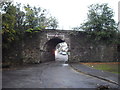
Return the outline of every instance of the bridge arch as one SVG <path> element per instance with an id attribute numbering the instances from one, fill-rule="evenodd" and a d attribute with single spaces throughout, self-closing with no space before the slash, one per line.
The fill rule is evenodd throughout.
<path id="1" fill-rule="evenodd" d="M 105 43 L 102 42 L 102 41 L 97 44 L 99 45 L 94 44 L 93 41 L 88 38 L 89 35 L 87 33 L 78 31 L 60 30 L 45 30 L 41 31 L 32 33 L 27 33 L 29 32 L 24 33 L 23 38 L 23 40 L 18 41 L 13 44 L 13 46 L 6 51 L 9 51 L 8 53 L 4 52 L 3 58 L 7 60 L 9 59 L 12 60 L 11 63 L 14 59 L 15 62 L 19 62 L 20 59 L 20 63 L 40 63 L 46 61 L 53 61 L 55 60 L 55 56 L 54 56 L 49 52 L 53 52 L 52 51 L 58 43 L 62 42 L 66 42 L 68 46 L 69 50 L 68 61 L 71 62 L 89 62 L 104 61 L 102 62 L 111 61 L 118 61 L 118 57 L 120 57 L 116 54 L 118 54 L 119 50 L 117 52 L 117 45 L 110 44 L 109 46 Z M 7 50 L 3 50 L 5 51 Z M 51 46 L 53 47 L 50 47 Z"/>
<path id="2" fill-rule="evenodd" d="M 54 37 L 49 40 L 44 44 L 43 49 L 42 55 L 41 55 L 43 60 L 46 61 L 55 61 L 55 54 L 56 46 L 60 43 L 65 42 L 67 41 L 60 39 L 62 38 L 56 37 Z"/>

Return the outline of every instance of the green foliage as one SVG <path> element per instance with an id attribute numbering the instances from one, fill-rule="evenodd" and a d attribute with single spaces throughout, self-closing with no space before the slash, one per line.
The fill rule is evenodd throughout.
<path id="1" fill-rule="evenodd" d="M 41 31 L 42 29 L 38 27 L 34 28 L 35 29 L 31 28 L 30 28 L 26 30 L 26 32 L 30 32 L 31 33 Z"/>
<path id="2" fill-rule="evenodd" d="M 117 39 L 117 34 L 118 32 L 117 25 L 114 20 L 113 18 L 114 14 L 112 9 L 109 6 L 108 8 L 108 4 L 93 4 L 89 6 L 88 17 L 87 21 L 80 25 L 82 26 L 74 28 L 76 31 L 76 29 L 78 30 L 82 30 L 88 33 L 88 37 L 90 37 L 87 39 L 91 39 L 95 41 L 93 42 L 97 42 L 96 43 L 100 41 L 102 41 L 106 43 L 116 43 Z"/>
<path id="3" fill-rule="evenodd" d="M 93 31 L 91 32 L 87 32 L 88 36 L 87 39 L 88 39 L 94 43 L 96 44 L 103 43 L 109 44 L 116 43 L 117 43 L 118 39 L 117 38 L 117 33 L 114 31 L 106 31 L 108 32 L 104 31 L 99 31 L 95 32 L 97 31 Z"/>
<path id="4" fill-rule="evenodd" d="M 48 23 L 48 27 L 54 29 L 56 29 L 58 26 L 58 22 L 55 17 L 50 17 L 47 23 Z"/>
<path id="5" fill-rule="evenodd" d="M 2 33 L 3 39 L 1 40 L 5 41 L 3 43 L 3 49 L 4 47 L 7 48 L 12 41 L 15 40 L 16 31 L 14 30 L 14 26 L 16 22 L 16 16 L 15 18 L 16 12 L 15 14 L 16 10 L 14 5 L 13 7 L 13 5 L 10 1 L 9 3 L 5 3 L 2 5 L 6 5 L 4 6 L 6 7 L 2 8 L 6 13 L 2 14 Z"/>
<path id="6" fill-rule="evenodd" d="M 97 4 L 93 5 L 94 4 L 90 5 L 89 10 L 88 16 L 88 20 L 84 23 L 82 24 L 80 28 L 86 31 L 110 31 L 117 30 L 117 26 L 115 25 L 117 25 L 114 20 L 113 18 L 114 14 L 112 9 L 107 6 L 109 5 L 105 4 L 100 4 L 102 5 Z"/>
<path id="7" fill-rule="evenodd" d="M 43 9 L 39 7 L 39 8 L 34 7 L 30 7 L 30 5 L 26 5 L 28 6 L 24 6 L 24 8 L 26 12 L 25 13 L 26 18 L 25 25 L 28 27 L 26 29 L 32 28 L 39 27 L 42 29 L 48 28 L 52 28 L 56 29 L 58 25 L 57 26 L 58 23 L 55 17 L 50 16 L 49 18 L 47 15 L 48 11 L 47 13 L 46 9 Z"/>
<path id="8" fill-rule="evenodd" d="M 57 24 L 58 24 L 57 20 L 54 17 L 50 16 L 49 18 L 48 13 L 46 9 L 43 9 L 39 7 L 38 8 L 36 7 L 32 7 L 29 5 L 23 5 L 25 6 L 21 7 L 21 3 L 16 3 L 16 4 L 15 6 L 12 2 L 8 1 L 4 2 L 6 1 L 0 3 L 0 9 L 2 16 L 2 26 L 3 48 L 10 48 L 10 44 L 11 45 L 13 41 L 22 39 L 24 33 L 27 32 L 31 32 L 31 33 L 40 31 L 41 30 L 47 28 L 51 28 L 52 26 L 55 30 L 57 28 Z M 23 10 L 21 10 L 21 8 L 25 9 Z"/>
<path id="9" fill-rule="evenodd" d="M 112 64 L 106 63 L 101 63 L 93 64 L 95 63 L 91 64 L 92 63 L 88 64 L 90 63 L 86 64 L 84 65 L 86 65 L 93 68 L 100 70 L 106 71 L 114 73 L 116 73 L 120 74 L 120 71 L 118 69 L 119 64 L 117 63 L 118 64 L 110 63 Z"/>

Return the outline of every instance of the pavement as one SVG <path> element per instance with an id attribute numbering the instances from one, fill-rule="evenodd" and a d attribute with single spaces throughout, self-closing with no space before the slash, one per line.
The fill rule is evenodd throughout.
<path id="1" fill-rule="evenodd" d="M 117 74 L 105 71 L 99 70 L 97 70 L 91 67 L 86 66 L 86 65 L 75 63 L 71 63 L 70 66 L 77 71 L 85 74 L 88 75 L 95 77 L 99 79 L 100 79 L 113 83 L 117 85 L 119 85 L 120 88 L 120 83 L 119 82 L 120 78 L 120 74 Z"/>
<path id="2" fill-rule="evenodd" d="M 2 71 L 2 86 L 3 90 L 5 88 L 42 88 L 88 88 L 88 89 L 92 88 L 92 90 L 102 86 L 108 86 L 111 88 L 113 88 L 120 89 L 118 81 L 118 79 L 120 76 L 118 74 L 114 74 L 112 73 L 99 70 L 94 69 L 86 66 L 82 64 L 74 63 L 66 64 L 64 63 L 68 60 L 68 56 L 66 55 L 57 54 L 56 59 L 56 61 L 43 63 L 39 64 L 32 65 L 18 68 L 15 69 L 5 70 Z"/>
<path id="3" fill-rule="evenodd" d="M 39 64 L 31 65 L 27 67 L 17 68 L 19 69 L 3 70 L 2 73 L 2 87 L 5 88 L 38 88 L 93 88 L 92 90 L 97 88 L 102 85 L 107 85 L 111 88 L 118 88 L 118 85 L 109 82 L 104 80 L 87 75 L 80 73 L 73 69 L 73 66 L 72 69 L 68 63 L 68 65 L 63 62 L 55 61 L 57 62 L 48 62 Z M 79 67 L 84 67 L 81 69 L 86 68 L 86 67 L 82 65 Z M 77 64 L 75 65 L 74 63 L 74 67 L 76 66 L 77 68 Z M 86 70 L 88 70 L 87 68 Z"/>

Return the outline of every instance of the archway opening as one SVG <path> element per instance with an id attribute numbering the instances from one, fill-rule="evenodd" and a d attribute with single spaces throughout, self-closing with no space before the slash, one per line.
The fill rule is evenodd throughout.
<path id="1" fill-rule="evenodd" d="M 55 60 L 58 61 L 64 61 L 64 62 L 68 61 L 68 46 L 66 42 L 62 42 L 62 43 L 57 44 L 55 52 Z"/>
<path id="2" fill-rule="evenodd" d="M 46 43 L 44 47 L 43 58 L 44 60 L 42 61 L 55 61 L 55 56 L 56 54 L 55 53 L 57 49 L 56 46 L 60 43 L 62 43 L 66 41 L 59 39 L 61 38 L 55 37 L 51 39 L 47 42 Z"/>

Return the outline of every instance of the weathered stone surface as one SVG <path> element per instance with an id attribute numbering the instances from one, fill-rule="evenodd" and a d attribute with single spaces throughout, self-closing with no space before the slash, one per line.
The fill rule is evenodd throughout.
<path id="1" fill-rule="evenodd" d="M 56 60 L 55 59 L 54 51 L 57 44 L 65 41 L 68 45 L 70 53 L 69 58 L 68 56 L 68 61 L 71 62 L 96 62 L 100 61 L 101 62 L 118 61 L 119 52 L 118 47 L 117 45 L 106 45 L 105 43 L 103 44 L 100 43 L 98 44 L 97 45 L 87 39 L 87 35 L 85 32 L 81 32 L 66 30 L 45 30 L 37 32 L 30 34 L 32 33 L 25 33 L 23 39 L 23 40 L 18 43 L 14 43 L 14 45 L 6 52 L 4 49 L 3 54 L 3 61 L 7 60 L 5 59 L 12 60 L 13 62 L 18 60 L 19 61 L 23 63 L 38 63 L 43 62 Z M 11 57 L 12 57 L 12 59 L 8 59 Z"/>
<path id="2" fill-rule="evenodd" d="M 96 44 L 88 40 L 86 36 L 86 33 L 78 32 L 80 33 L 78 33 L 75 35 L 71 35 L 70 40 L 75 42 L 71 42 L 71 57 L 72 55 L 71 60 L 74 61 L 89 62 L 103 62 L 114 61 L 118 61 L 116 57 L 118 57 L 115 55 L 119 52 L 115 52 L 117 51 L 116 45 L 110 44 L 112 45 L 108 45 L 104 43 L 105 44 L 98 43 L 100 44 Z"/>

